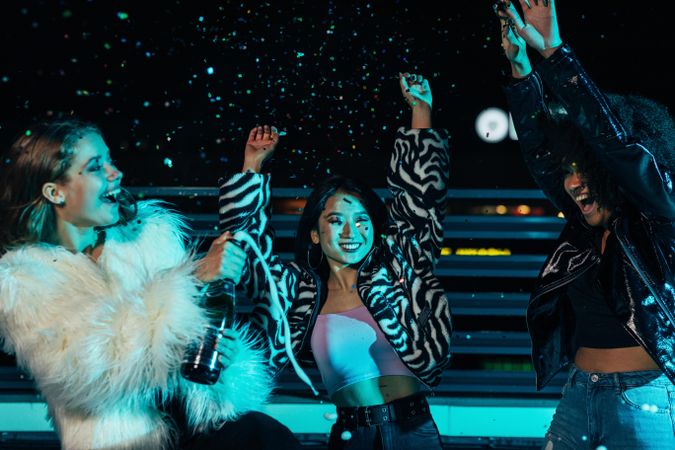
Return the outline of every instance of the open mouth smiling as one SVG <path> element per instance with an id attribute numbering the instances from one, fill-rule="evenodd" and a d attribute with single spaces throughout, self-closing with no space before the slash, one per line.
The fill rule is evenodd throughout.
<path id="1" fill-rule="evenodd" d="M 121 192 L 121 188 L 117 188 L 112 190 L 111 190 L 102 195 L 101 198 L 104 202 L 111 203 L 115 203 L 118 201 L 118 197 Z"/>
<path id="2" fill-rule="evenodd" d="M 339 244 L 340 248 L 347 252 L 353 252 L 358 250 L 362 245 L 361 243 L 345 242 L 346 243 L 341 243 Z"/>

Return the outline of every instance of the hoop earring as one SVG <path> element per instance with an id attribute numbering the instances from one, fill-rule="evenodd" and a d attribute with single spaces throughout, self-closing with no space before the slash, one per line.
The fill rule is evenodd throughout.
<path id="1" fill-rule="evenodd" d="M 324 254 L 323 251 L 320 251 L 320 258 L 318 264 L 315 266 L 312 265 L 310 261 L 310 252 L 311 254 L 313 248 L 319 248 L 319 251 L 320 250 L 320 246 L 313 244 L 308 247 L 306 256 L 306 260 L 307 264 L 312 270 L 317 271 L 323 261 Z"/>

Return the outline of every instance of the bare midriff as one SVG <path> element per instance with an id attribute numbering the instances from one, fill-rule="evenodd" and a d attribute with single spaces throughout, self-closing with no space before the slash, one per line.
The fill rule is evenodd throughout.
<path id="1" fill-rule="evenodd" d="M 632 347 L 610 348 L 596 348 L 580 347 L 577 351 L 574 362 L 577 367 L 585 372 L 596 372 L 605 373 L 656 370 L 661 370 L 657 364 L 641 346 L 636 346 Z"/>
<path id="2" fill-rule="evenodd" d="M 335 392 L 331 399 L 336 406 L 346 407 L 365 406 L 369 406 L 387 403 L 402 398 L 412 395 L 423 390 L 422 384 L 414 377 L 402 375 L 395 375 L 393 376 L 385 376 L 361 381 L 347 386 Z"/>

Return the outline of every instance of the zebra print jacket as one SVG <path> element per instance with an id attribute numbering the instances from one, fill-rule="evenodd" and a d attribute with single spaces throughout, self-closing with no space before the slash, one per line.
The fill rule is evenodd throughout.
<path id="1" fill-rule="evenodd" d="M 442 221 L 444 216 L 449 166 L 447 134 L 445 130 L 399 128 L 388 170 L 387 180 L 393 199 L 389 208 L 389 223 L 386 232 L 361 264 L 358 274 L 357 290 L 363 302 L 402 361 L 422 382 L 431 387 L 439 384 L 442 370 L 449 362 L 452 325 L 450 308 L 441 283 L 433 274 L 442 242 Z M 273 275 L 290 327 L 293 353 L 302 365 L 315 365 L 309 344 L 315 321 L 326 297 L 326 290 L 317 274 L 303 262 L 285 262 L 272 251 L 273 234 L 266 211 L 270 199 L 269 176 L 252 173 L 238 173 L 221 181 L 219 204 L 220 225 L 222 230 L 245 231 L 257 240 Z M 276 370 L 281 370 L 287 362 L 279 314 L 270 304 L 267 283 L 258 262 L 251 258 L 249 270 L 245 276 L 248 293 L 254 303 L 253 320 L 267 338 L 271 363 Z"/>

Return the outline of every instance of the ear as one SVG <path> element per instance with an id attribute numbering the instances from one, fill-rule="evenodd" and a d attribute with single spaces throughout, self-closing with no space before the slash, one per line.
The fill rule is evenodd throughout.
<path id="1" fill-rule="evenodd" d="M 42 190 L 42 195 L 51 203 L 59 206 L 65 204 L 65 196 L 63 192 L 58 184 L 53 182 L 48 182 L 43 185 Z"/>
<path id="2" fill-rule="evenodd" d="M 320 243 L 319 234 L 317 230 L 316 229 L 312 229 L 310 233 L 311 241 L 312 239 L 313 244 L 318 244 Z"/>

